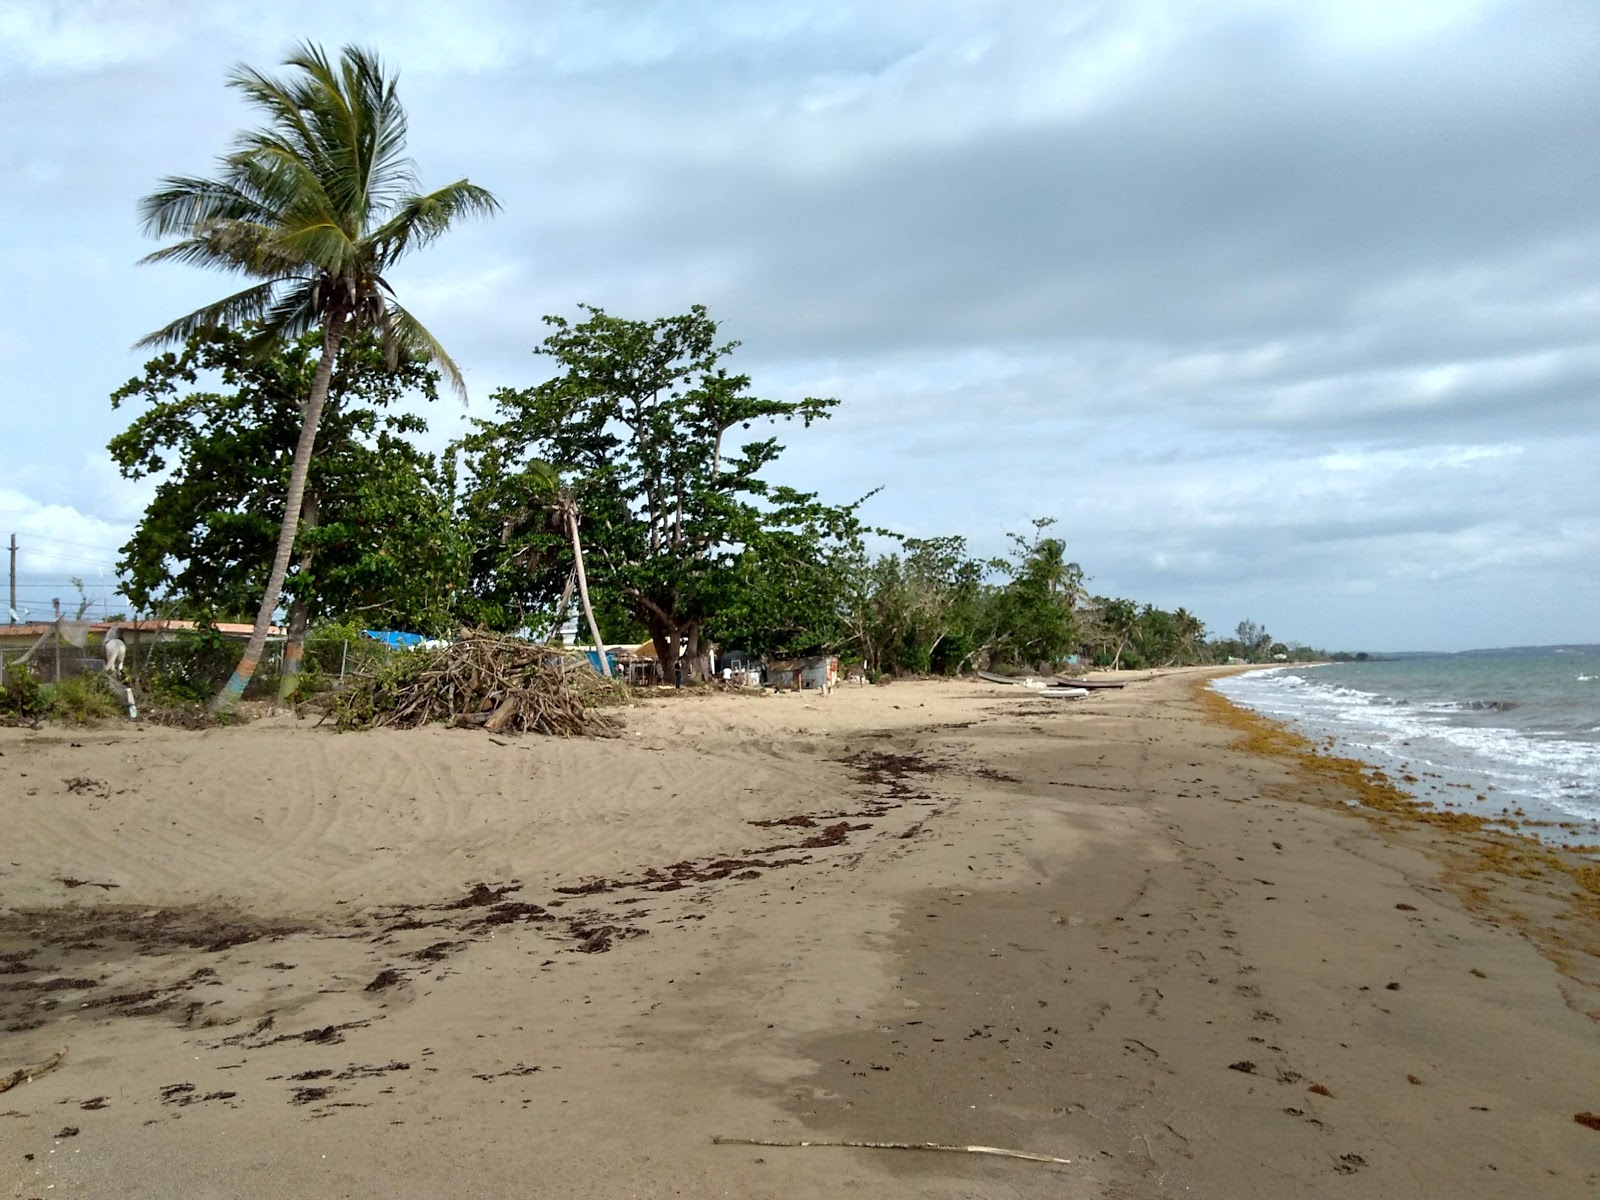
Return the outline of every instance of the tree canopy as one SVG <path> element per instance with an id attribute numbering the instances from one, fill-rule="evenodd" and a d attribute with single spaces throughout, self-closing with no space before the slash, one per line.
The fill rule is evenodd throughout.
<path id="1" fill-rule="evenodd" d="M 770 637 L 775 643 L 814 635 L 815 620 L 833 611 L 825 563 L 860 531 L 853 506 L 825 506 L 814 495 L 769 482 L 762 475 L 783 450 L 773 435 L 740 440 L 741 433 L 777 422 L 825 419 L 837 402 L 831 399 L 771 400 L 753 394 L 748 376 L 731 372 L 724 363 L 738 343 L 718 343 L 717 325 L 700 305 L 681 316 L 646 321 L 625 319 L 586 305 L 582 321 L 547 316 L 550 332 L 536 352 L 552 360 L 555 376 L 533 387 L 495 392 L 496 419 L 479 421 L 460 446 L 467 473 L 462 509 L 473 543 L 471 591 L 481 620 L 502 627 L 515 627 L 550 607 L 567 571 L 564 549 L 542 513 L 539 463 L 555 466 L 570 489 L 580 515 L 591 582 L 652 637 L 662 662 L 674 661 L 682 646 L 694 669 L 703 671 L 702 650 L 707 637 Z"/>
<path id="2" fill-rule="evenodd" d="M 209 329 L 192 334 L 180 351 L 160 354 L 112 397 L 112 406 L 142 405 L 128 428 L 111 439 L 108 449 L 125 478 L 158 478 L 156 492 L 119 561 L 126 596 L 141 608 L 185 616 L 235 619 L 255 606 L 270 566 L 308 380 L 317 369 L 320 338 L 310 334 L 264 354 L 253 343 L 254 330 Z M 393 410 L 401 400 L 436 399 L 438 372 L 413 359 L 389 369 L 375 338 L 369 333 L 346 344 L 334 374 L 305 494 L 305 509 L 316 516 L 299 530 L 297 563 L 285 578 L 285 597 L 309 618 L 358 615 L 370 623 L 428 632 L 447 629 L 466 550 L 452 520 L 450 491 L 435 459 L 412 441 L 427 428 L 421 416 Z"/>

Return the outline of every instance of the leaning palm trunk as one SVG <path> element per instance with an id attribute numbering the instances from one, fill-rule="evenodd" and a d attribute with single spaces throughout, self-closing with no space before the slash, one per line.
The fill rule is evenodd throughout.
<path id="1" fill-rule="evenodd" d="M 296 447 L 277 546 L 266 588 L 253 630 L 242 657 L 231 677 L 211 702 L 210 709 L 215 715 L 230 711 L 237 703 L 254 675 L 271 628 L 272 618 L 279 604 L 283 585 L 292 553 L 321 414 L 329 392 L 332 373 L 343 333 L 344 315 L 336 311 L 330 314 L 325 328 L 322 353 L 304 412 L 302 428 Z"/>
<path id="2" fill-rule="evenodd" d="M 290 607 L 288 631 L 281 662 L 278 701 L 280 706 L 290 705 L 298 688 L 303 667 L 304 649 L 309 616 L 303 588 L 297 588 L 295 597 Z M 317 528 L 320 512 L 317 498 L 314 493 L 305 501 L 296 537 Z M 297 567 L 301 579 L 306 579 L 314 561 L 315 551 L 308 546 L 303 548 Z"/>
<path id="3" fill-rule="evenodd" d="M 600 669 L 603 675 L 609 679 L 611 673 L 606 647 L 601 637 L 590 601 L 575 510 L 570 504 L 566 509 L 566 520 L 573 548 L 580 601 L 598 654 Z"/>

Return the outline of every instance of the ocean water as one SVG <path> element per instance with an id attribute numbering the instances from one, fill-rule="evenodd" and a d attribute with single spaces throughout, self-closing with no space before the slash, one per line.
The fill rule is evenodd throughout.
<path id="1" fill-rule="evenodd" d="M 1334 738 L 1333 753 L 1374 763 L 1423 801 L 1480 815 L 1555 822 L 1557 826 L 1529 828 L 1547 840 L 1593 843 L 1600 838 L 1600 646 L 1589 645 L 1404 657 L 1372 662 L 1276 668 L 1218 679 L 1213 686 L 1230 700 L 1278 720 L 1315 739 Z"/>

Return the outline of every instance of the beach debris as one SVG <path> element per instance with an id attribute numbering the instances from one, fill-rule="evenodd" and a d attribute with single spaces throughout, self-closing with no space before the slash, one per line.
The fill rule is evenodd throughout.
<path id="1" fill-rule="evenodd" d="M 375 992 L 385 990 L 404 981 L 404 977 L 401 972 L 393 968 L 384 968 L 363 989 L 367 992 Z"/>
<path id="2" fill-rule="evenodd" d="M 437 723 L 482 728 L 491 733 L 535 732 L 558 736 L 607 735 L 615 732 L 615 723 L 595 709 L 627 698 L 624 684 L 598 676 L 559 648 L 484 631 L 467 631 L 446 647 L 411 651 L 395 657 L 372 675 L 360 677 L 334 700 L 331 713 L 338 729 L 411 728 Z"/>
<path id="3" fill-rule="evenodd" d="M 64 1046 L 48 1058 L 37 1064 L 21 1067 L 4 1076 L 0 1076 L 0 1094 L 18 1085 L 59 1066 L 66 1056 L 68 1048 Z"/>
<path id="4" fill-rule="evenodd" d="M 1247 1074 L 1253 1074 L 1257 1071 L 1257 1067 L 1255 1063 L 1249 1060 L 1242 1060 L 1229 1064 L 1229 1069 Z"/>
<path id="5" fill-rule="evenodd" d="M 1600 1132 L 1600 1114 L 1588 1111 L 1584 1111 L 1574 1114 L 1574 1122 Z"/>
<path id="6" fill-rule="evenodd" d="M 1308 1088 L 1308 1092 L 1330 1098 L 1334 1096 L 1331 1090 L 1324 1085 L 1318 1083 L 1312 1085 Z"/>
<path id="7" fill-rule="evenodd" d="M 893 1142 L 854 1140 L 833 1140 L 823 1141 L 762 1139 L 713 1136 L 712 1144 L 772 1147 L 820 1147 L 886 1149 L 968 1153 L 1002 1157 L 1051 1164 L 1072 1164 L 1072 1159 L 983 1145 L 957 1145 L 926 1142 Z"/>

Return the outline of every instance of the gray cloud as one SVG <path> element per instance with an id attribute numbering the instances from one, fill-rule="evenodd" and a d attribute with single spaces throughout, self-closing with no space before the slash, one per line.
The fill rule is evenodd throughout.
<path id="1" fill-rule="evenodd" d="M 221 84 L 233 60 L 269 65 L 297 37 L 372 42 L 401 68 L 423 178 L 473 177 L 506 202 L 502 218 L 453 236 L 397 274 L 403 292 L 466 367 L 480 414 L 493 387 L 538 379 L 539 317 L 585 301 L 648 317 L 707 302 L 764 391 L 841 396 L 835 421 L 791 440 L 785 478 L 842 498 L 885 484 L 868 515 L 914 533 L 963 532 L 988 554 L 1029 516 L 1055 512 L 1098 588 L 1168 605 L 1185 604 L 1221 628 L 1248 614 L 1306 642 L 1393 647 L 1595 638 L 1592 597 L 1600 592 L 1592 465 L 1600 448 L 1600 217 L 1593 117 L 1600 111 L 1600 17 L 1585 0 L 1383 4 L 1328 0 L 915 6 L 771 5 L 407 5 L 362 2 L 326 13 L 312 6 L 17 4 L 0 17 L 0 165 L 13 180 L 0 247 L 0 396 L 8 413 L 37 413 L 8 462 L 8 495 L 62 539 L 85 514 L 124 529 L 139 499 L 91 461 L 114 427 L 104 396 L 138 368 L 133 339 L 214 294 L 223 282 L 180 270 L 139 269 L 133 202 L 165 172 L 203 170 L 247 117 Z M 441 444 L 463 419 L 444 407 L 433 414 Z"/>

